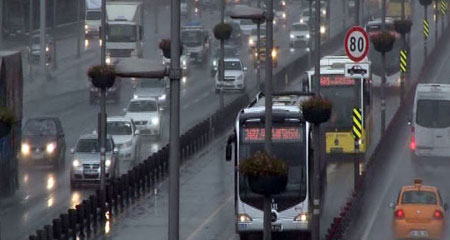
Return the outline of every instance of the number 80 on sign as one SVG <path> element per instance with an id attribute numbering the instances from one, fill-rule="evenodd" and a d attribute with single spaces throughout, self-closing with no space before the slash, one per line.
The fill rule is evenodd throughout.
<path id="1" fill-rule="evenodd" d="M 345 50 L 347 55 L 351 60 L 355 62 L 359 62 L 365 58 L 366 57 L 369 50 L 369 38 L 367 34 L 363 28 L 359 26 L 353 26 L 347 33 L 345 39 Z"/>

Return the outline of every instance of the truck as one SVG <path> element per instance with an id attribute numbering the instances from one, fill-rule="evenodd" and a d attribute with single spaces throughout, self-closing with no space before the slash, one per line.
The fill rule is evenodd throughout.
<path id="1" fill-rule="evenodd" d="M 101 0 L 86 0 L 85 24 L 84 26 L 85 32 L 85 36 L 87 37 L 98 36 L 101 23 L 102 12 L 101 11 Z"/>
<path id="2" fill-rule="evenodd" d="M 23 113 L 23 86 L 22 63 L 20 52 L 12 51 L 2 51 L 0 54 L 0 82 L 2 83 L 0 86 L 0 109 L 8 108 L 11 111 L 15 118 L 15 123 L 12 127 L 10 133 L 0 139 L 0 197 L 4 197 L 12 195 L 19 186 L 18 174 L 19 170 L 18 157 L 17 159 L 21 144 L 21 125 Z"/>
<path id="3" fill-rule="evenodd" d="M 106 3 L 106 38 L 105 42 L 106 46 L 106 64 L 116 64 L 120 59 L 127 58 L 141 58 L 143 54 L 143 25 L 144 19 L 142 2 L 130 1 L 110 1 Z"/>
<path id="4" fill-rule="evenodd" d="M 210 46 L 210 38 L 207 30 L 197 21 L 189 22 L 181 28 L 181 39 L 184 51 L 186 51 L 190 61 L 197 63 L 204 63 L 204 61 L 208 59 L 209 50 Z"/>

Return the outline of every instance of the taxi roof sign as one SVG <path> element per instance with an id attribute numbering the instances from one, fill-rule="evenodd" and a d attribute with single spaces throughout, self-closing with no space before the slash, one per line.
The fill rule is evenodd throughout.
<path id="1" fill-rule="evenodd" d="M 420 187 L 422 185 L 423 181 L 421 178 L 415 178 L 414 180 L 414 184 L 418 187 Z"/>

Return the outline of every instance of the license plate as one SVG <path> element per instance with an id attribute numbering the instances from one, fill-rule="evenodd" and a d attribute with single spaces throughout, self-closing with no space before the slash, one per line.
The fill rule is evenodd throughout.
<path id="1" fill-rule="evenodd" d="M 87 175 L 94 175 L 98 174 L 97 170 L 84 170 L 84 174 Z"/>
<path id="2" fill-rule="evenodd" d="M 45 157 L 44 156 L 43 154 L 38 154 L 40 153 L 36 154 L 37 153 L 34 154 L 33 154 L 32 158 L 35 160 L 41 160 Z"/>
<path id="3" fill-rule="evenodd" d="M 409 236 L 412 237 L 420 238 L 424 237 L 428 237 L 428 232 L 424 230 L 411 230 Z"/>
<path id="4" fill-rule="evenodd" d="M 277 232 L 281 232 L 282 230 L 283 229 L 281 224 L 276 224 L 272 225 L 272 231 Z"/>

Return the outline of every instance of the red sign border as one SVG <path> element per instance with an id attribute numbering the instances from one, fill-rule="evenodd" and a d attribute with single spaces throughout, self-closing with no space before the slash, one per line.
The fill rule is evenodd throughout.
<path id="1" fill-rule="evenodd" d="M 352 26 L 346 34 L 344 43 L 346 55 L 354 62 L 359 62 L 365 58 L 367 56 L 369 49 L 370 44 L 368 35 L 364 29 L 360 26 Z M 359 57 L 355 57 L 351 55 L 347 45 L 347 42 L 351 34 L 356 31 L 357 31 L 361 32 L 366 41 L 366 48 L 362 55 Z"/>

